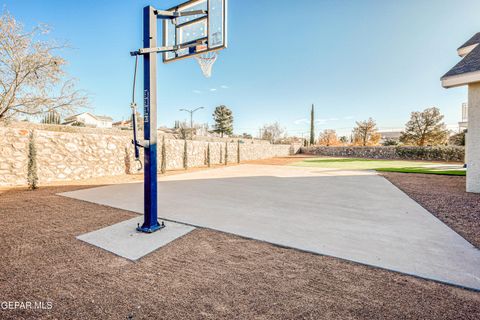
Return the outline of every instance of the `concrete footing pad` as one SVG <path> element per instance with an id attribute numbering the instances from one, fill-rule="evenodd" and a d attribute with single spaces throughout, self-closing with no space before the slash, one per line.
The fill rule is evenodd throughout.
<path id="1" fill-rule="evenodd" d="M 136 231 L 137 224 L 143 222 L 143 217 L 136 217 L 108 227 L 78 236 L 78 239 L 111 252 L 119 256 L 132 260 L 136 260 L 169 243 L 195 229 L 194 227 L 171 222 L 165 222 L 166 227 L 154 233 L 148 234 Z"/>

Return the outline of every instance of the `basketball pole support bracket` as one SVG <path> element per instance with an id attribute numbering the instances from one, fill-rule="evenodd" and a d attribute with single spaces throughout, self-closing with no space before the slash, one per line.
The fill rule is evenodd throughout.
<path id="1" fill-rule="evenodd" d="M 207 38 L 197 40 L 188 42 L 179 45 L 171 46 L 158 47 L 146 48 L 142 48 L 136 51 L 129 52 L 131 56 L 144 55 L 150 53 L 157 53 L 172 52 L 177 51 L 183 49 L 195 47 L 199 45 L 203 45 L 207 43 Z"/>

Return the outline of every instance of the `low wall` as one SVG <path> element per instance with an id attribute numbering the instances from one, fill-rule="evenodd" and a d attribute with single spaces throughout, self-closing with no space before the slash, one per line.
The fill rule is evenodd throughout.
<path id="1" fill-rule="evenodd" d="M 66 180 L 77 180 L 103 176 L 109 176 L 137 172 L 133 156 L 133 147 L 131 143 L 131 136 L 117 133 L 105 134 L 103 130 L 99 133 L 85 132 L 72 132 L 33 130 L 37 155 L 37 170 L 40 184 L 46 182 Z M 14 127 L 0 127 L 1 138 L 0 143 L 0 186 L 26 185 L 27 181 L 28 147 L 31 128 L 25 129 Z M 237 162 L 238 151 L 238 143 L 232 143 L 194 141 L 187 140 L 187 166 L 192 167 L 205 166 L 207 159 L 207 146 L 210 145 L 210 164 L 216 164 L 225 163 L 225 149 L 228 153 L 226 161 L 232 163 Z M 299 148 L 288 145 L 254 144 L 248 143 L 240 143 L 240 161 L 270 158 L 278 156 L 286 156 L 298 152 Z M 185 141 L 181 140 L 165 139 L 166 159 L 166 169 L 183 169 Z M 161 159 L 162 138 L 158 143 L 158 165 L 160 170 Z"/>
<path id="2" fill-rule="evenodd" d="M 395 159 L 416 160 L 439 161 L 446 161 L 463 162 L 465 155 L 465 148 L 457 146 L 418 147 L 416 146 L 387 146 L 365 147 L 358 146 L 352 147 L 341 146 L 337 147 L 316 146 L 314 147 L 303 147 L 300 149 L 300 153 L 312 155 L 316 155 L 340 157 L 372 158 L 375 159 Z"/>

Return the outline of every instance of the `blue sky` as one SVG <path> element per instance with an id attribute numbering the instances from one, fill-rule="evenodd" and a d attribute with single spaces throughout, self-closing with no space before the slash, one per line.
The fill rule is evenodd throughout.
<path id="1" fill-rule="evenodd" d="M 196 113 L 196 121 L 213 123 L 211 115 L 215 106 L 222 104 L 229 106 L 234 112 L 236 133 L 256 133 L 263 124 L 277 121 L 293 135 L 308 131 L 309 107 L 314 102 L 318 119 L 317 130 L 329 128 L 337 129 L 341 134 L 349 132 L 355 121 L 373 117 L 382 129 L 403 127 L 411 111 L 437 105 L 445 115 L 446 123 L 453 125 L 460 119 L 460 104 L 466 100 L 466 88 L 445 90 L 441 87 L 439 78 L 457 62 L 456 48 L 479 30 L 480 0 L 404 0 L 400 1 L 318 0 L 229 0 L 229 48 L 221 52 L 209 79 L 204 78 L 195 60 L 189 59 L 159 66 L 158 75 L 158 89 L 159 99 L 158 120 L 160 125 L 172 126 L 175 120 L 185 120 L 188 116 L 177 109 L 201 106 L 207 108 Z M 152 1 L 134 0 L 110 1 L 4 0 L 7 9 L 28 28 L 40 22 L 46 23 L 54 29 L 50 36 L 59 40 L 67 40 L 75 48 L 62 53 L 69 60 L 68 73 L 79 80 L 79 87 L 91 93 L 94 113 L 110 115 L 119 120 L 129 116 L 133 61 L 128 52 L 142 46 L 142 7 L 148 4 L 163 9 L 176 5 L 178 0 Z"/>

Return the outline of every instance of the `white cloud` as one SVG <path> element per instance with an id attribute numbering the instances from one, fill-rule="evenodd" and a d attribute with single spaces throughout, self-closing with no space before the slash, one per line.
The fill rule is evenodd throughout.
<path id="1" fill-rule="evenodd" d="M 230 88 L 226 85 L 221 85 L 220 87 L 223 89 L 227 89 Z"/>
<path id="2" fill-rule="evenodd" d="M 193 93 L 200 94 L 203 92 L 199 90 L 193 90 Z"/>
<path id="3" fill-rule="evenodd" d="M 298 119 L 294 121 L 295 126 L 296 125 L 305 124 L 309 122 L 308 119 L 304 118 L 300 119 Z"/>
<path id="4" fill-rule="evenodd" d="M 217 89 L 215 88 L 211 88 L 210 91 L 213 92 L 217 91 Z"/>
<path id="5" fill-rule="evenodd" d="M 317 118 L 319 119 L 315 119 L 315 123 L 324 124 L 328 122 L 337 121 L 340 119 L 336 118 L 331 118 L 325 119 Z"/>
<path id="6" fill-rule="evenodd" d="M 319 118 L 314 120 L 314 122 L 318 124 L 324 124 L 328 122 L 334 121 L 338 121 L 340 119 L 336 118 L 332 118 L 324 119 Z M 302 124 L 306 124 L 310 123 L 310 119 L 304 118 L 300 119 L 298 119 L 294 121 L 294 124 L 298 125 Z"/>

